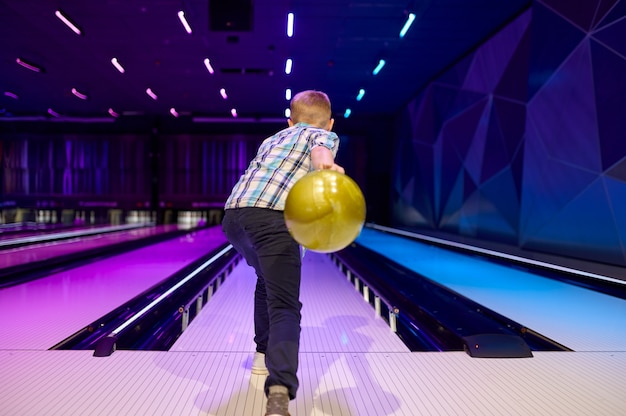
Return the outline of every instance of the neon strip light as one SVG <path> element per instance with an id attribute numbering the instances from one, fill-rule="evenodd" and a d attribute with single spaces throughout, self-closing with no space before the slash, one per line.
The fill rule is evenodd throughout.
<path id="1" fill-rule="evenodd" d="M 232 248 L 232 244 L 226 247 L 210 259 L 205 262 L 184 278 L 175 285 L 162 294 L 132 317 L 117 328 L 112 331 L 112 335 L 117 335 L 126 328 L 131 325 L 152 308 L 191 279 L 205 268 L 214 262 Z"/>
<path id="2" fill-rule="evenodd" d="M 80 35 L 82 34 L 80 29 L 65 16 L 61 11 L 57 10 L 54 14 L 66 25 L 73 31 L 77 34 Z"/>
<path id="3" fill-rule="evenodd" d="M 88 99 L 88 96 L 80 92 L 74 88 L 71 89 L 72 94 L 73 94 L 77 97 L 81 99 L 86 100 Z"/>
<path id="4" fill-rule="evenodd" d="M 178 14 L 178 16 L 185 29 L 188 34 L 192 34 L 192 30 L 186 19 L 183 11 L 179 11 Z"/>
<path id="5" fill-rule="evenodd" d="M 172 107 L 169 111 L 170 111 L 170 112 L 174 117 L 178 117 L 179 115 L 179 113 L 175 110 L 176 109 Z"/>
<path id="6" fill-rule="evenodd" d="M 109 107 L 108 112 L 112 117 L 118 118 L 120 115 L 117 113 L 111 108 L 110 109 Z"/>
<path id="7" fill-rule="evenodd" d="M 226 91 L 223 87 L 221 90 L 220 88 L 220 95 L 221 95 L 223 99 L 227 99 L 228 97 L 226 93 Z"/>
<path id="8" fill-rule="evenodd" d="M 290 74 L 292 70 L 293 61 L 290 58 L 286 60 L 285 71 L 286 74 Z"/>
<path id="9" fill-rule="evenodd" d="M 158 96 L 150 89 L 152 88 L 148 88 L 147 87 L 146 92 L 152 99 L 157 100 L 158 98 Z"/>
<path id="10" fill-rule="evenodd" d="M 351 114 L 351 109 L 347 108 L 344 113 L 344 118 L 348 118 Z"/>
<path id="11" fill-rule="evenodd" d="M 290 108 L 286 108 L 284 113 L 286 118 L 289 118 L 290 116 Z"/>
<path id="12" fill-rule="evenodd" d="M 415 13 L 410 13 L 408 16 L 406 21 L 404 25 L 399 34 L 399 38 L 403 38 L 411 26 L 416 17 Z"/>
<path id="13" fill-rule="evenodd" d="M 121 65 L 117 59 L 115 57 L 111 59 L 111 61 L 114 66 L 120 73 L 124 73 L 125 71 L 125 70 L 122 65 Z"/>
<path id="14" fill-rule="evenodd" d="M 19 99 L 19 97 L 18 95 L 14 93 L 9 91 L 5 91 L 4 94 L 5 96 L 16 99 Z"/>
<path id="15" fill-rule="evenodd" d="M 211 64 L 209 59 L 207 58 L 205 58 L 204 61 L 204 63 L 207 69 L 210 74 L 214 74 L 214 70 Z"/>
<path id="16" fill-rule="evenodd" d="M 234 107 L 232 110 L 231 108 L 231 113 L 232 117 L 237 118 L 238 116 L 237 111 Z"/>
<path id="17" fill-rule="evenodd" d="M 33 64 L 29 63 L 25 61 L 20 58 L 17 58 L 16 61 L 18 64 L 28 69 L 38 73 L 42 72 L 42 69 L 39 67 Z"/>
<path id="18" fill-rule="evenodd" d="M 376 67 L 373 71 L 373 75 L 377 75 L 384 66 L 386 62 L 382 59 L 380 59 L 377 66 Z"/>
<path id="19" fill-rule="evenodd" d="M 286 89 L 285 94 L 285 99 L 287 100 L 291 100 L 292 96 L 292 90 L 290 89 Z"/>
<path id="20" fill-rule="evenodd" d="M 358 94 L 356 98 L 357 101 L 360 101 L 363 97 L 365 93 L 365 90 L 364 89 L 360 89 Z"/>
<path id="21" fill-rule="evenodd" d="M 55 117 L 59 117 L 61 115 L 50 108 L 48 108 L 47 113 Z"/>
<path id="22" fill-rule="evenodd" d="M 287 35 L 288 37 L 292 37 L 294 33 L 294 13 L 288 13 L 287 20 Z"/>

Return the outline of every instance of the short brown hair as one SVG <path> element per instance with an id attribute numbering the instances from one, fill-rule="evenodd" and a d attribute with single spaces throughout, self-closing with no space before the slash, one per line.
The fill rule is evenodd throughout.
<path id="1" fill-rule="evenodd" d="M 292 99 L 290 105 L 290 118 L 295 123 L 304 122 L 319 127 L 324 127 L 331 118 L 331 104 L 327 94 L 320 91 L 311 90 L 307 90 L 297 93 Z"/>

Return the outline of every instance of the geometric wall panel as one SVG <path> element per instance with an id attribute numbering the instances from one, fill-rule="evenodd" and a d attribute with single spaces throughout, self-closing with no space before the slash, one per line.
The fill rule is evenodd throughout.
<path id="1" fill-rule="evenodd" d="M 590 40 L 593 68 L 594 100 L 596 107 L 597 127 L 600 141 L 599 145 L 603 169 L 608 169 L 626 154 L 626 141 L 623 134 L 626 130 L 626 119 L 624 115 L 626 111 L 626 80 L 624 75 L 626 71 L 626 59 L 598 42 Z"/>
<path id="2" fill-rule="evenodd" d="M 590 1 L 555 0 L 545 0 L 542 2 L 554 10 L 558 10 L 561 16 L 587 32 L 592 29 L 595 19 L 600 14 L 606 13 L 618 0 Z"/>
<path id="3" fill-rule="evenodd" d="M 584 38 L 585 34 L 581 29 L 544 6 L 539 1 L 532 6 L 532 17 L 531 38 L 529 61 L 529 75 L 528 80 L 529 96 L 532 97 L 551 77 L 554 72 L 572 51 Z M 578 5 L 583 2 L 575 1 L 571 5 Z"/>
<path id="4" fill-rule="evenodd" d="M 557 160 L 597 172 L 601 171 L 601 161 L 594 95 L 594 80 L 592 74 L 592 64 L 588 41 L 583 41 L 576 47 L 558 69 L 554 71 L 550 80 L 546 82 L 527 105 L 528 120 L 533 122 L 534 129 L 533 139 L 542 140 L 548 156 Z"/>
<path id="5" fill-rule="evenodd" d="M 626 266 L 626 41 L 626 1 L 606 0 L 546 0 L 533 2 L 532 7 L 471 53 L 467 54 L 411 101 L 400 116 L 396 136 L 395 190 L 392 219 L 395 226 L 434 229 L 514 245 L 525 249 Z"/>
<path id="6" fill-rule="evenodd" d="M 570 202 L 562 206 L 558 214 L 550 221 L 546 222 L 543 227 L 532 234 L 524 244 L 525 248 L 536 249 L 566 256 L 592 259 L 598 262 L 617 263 L 624 260 L 622 240 L 611 201 L 602 178 L 599 178 Z"/>

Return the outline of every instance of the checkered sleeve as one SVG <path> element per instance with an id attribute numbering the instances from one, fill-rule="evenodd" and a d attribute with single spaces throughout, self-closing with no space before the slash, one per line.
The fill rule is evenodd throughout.
<path id="1" fill-rule="evenodd" d="M 310 149 L 319 146 L 323 146 L 331 150 L 334 158 L 337 154 L 339 143 L 339 138 L 336 133 L 321 129 L 311 129 L 308 139 Z"/>

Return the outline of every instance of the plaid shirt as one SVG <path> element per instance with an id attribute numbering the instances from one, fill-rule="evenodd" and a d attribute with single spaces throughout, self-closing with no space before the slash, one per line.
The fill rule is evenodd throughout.
<path id="1" fill-rule="evenodd" d="M 295 182 L 311 170 L 310 150 L 317 146 L 325 146 L 336 156 L 339 143 L 339 137 L 333 132 L 310 126 L 304 123 L 300 123 L 285 129 L 266 139 L 259 148 L 257 153 L 235 186 L 225 204 L 225 209 L 252 207 L 267 208 L 277 210 L 284 210 L 287 194 Z"/>

